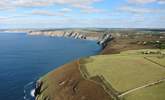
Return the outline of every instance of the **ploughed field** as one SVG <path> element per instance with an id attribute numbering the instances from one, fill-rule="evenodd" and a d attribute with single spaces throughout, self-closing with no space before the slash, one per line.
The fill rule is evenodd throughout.
<path id="1" fill-rule="evenodd" d="M 157 50 L 145 49 L 143 50 L 131 50 L 112 55 L 105 55 L 93 56 L 88 58 L 82 59 L 79 61 L 80 65 L 80 70 L 84 78 L 91 80 L 101 85 L 108 94 L 114 99 L 135 100 L 165 100 L 165 50 Z"/>

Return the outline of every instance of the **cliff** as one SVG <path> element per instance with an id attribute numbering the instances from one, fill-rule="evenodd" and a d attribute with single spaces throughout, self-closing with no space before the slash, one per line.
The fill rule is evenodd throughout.
<path id="1" fill-rule="evenodd" d="M 156 49 L 155 50 L 149 49 L 145 49 L 143 50 L 132 50 L 119 53 L 121 54 L 105 55 L 101 55 L 89 57 L 77 60 L 64 65 L 42 77 L 38 81 L 36 97 L 36 100 L 124 100 L 156 100 L 164 100 L 165 98 L 164 92 L 165 92 L 165 54 L 164 50 L 160 51 Z"/>
<path id="2" fill-rule="evenodd" d="M 165 51 L 158 49 L 153 49 L 158 47 L 152 44 L 144 44 L 144 42 L 150 43 L 152 41 L 164 41 L 163 39 L 159 38 L 159 36 L 153 36 L 147 39 L 148 35 L 144 35 L 140 36 L 135 35 L 133 38 L 132 34 L 130 35 L 124 36 L 116 37 L 110 43 L 109 40 L 113 38 L 107 38 L 109 34 L 104 34 L 106 35 L 101 35 L 102 37 L 101 41 L 98 41 L 98 44 L 105 45 L 105 49 L 100 53 L 108 55 L 99 55 L 80 59 L 69 63 L 64 65 L 42 77 L 38 81 L 36 87 L 36 93 L 35 91 L 36 100 L 124 100 L 164 100 L 165 98 L 164 92 L 165 88 Z M 69 36 L 64 34 L 66 32 L 55 32 L 53 36 Z M 41 32 L 36 35 L 44 35 L 52 36 L 47 34 L 47 32 L 43 33 Z"/>
<path id="3" fill-rule="evenodd" d="M 63 37 L 70 38 L 81 39 L 88 40 L 97 41 L 98 43 L 99 44 L 103 46 L 104 47 L 105 47 L 107 43 L 113 39 L 110 33 L 106 33 L 105 35 L 105 33 L 97 32 L 91 32 L 85 31 L 87 32 L 81 31 L 62 31 L 56 30 L 58 31 L 32 31 L 28 32 L 28 35 L 41 35 L 55 37 Z"/>
<path id="4" fill-rule="evenodd" d="M 81 39 L 94 40 L 99 40 L 100 39 L 102 35 L 100 33 L 92 32 L 88 33 L 84 32 L 70 31 L 60 31 L 56 30 L 58 31 L 32 31 L 27 34 L 32 35 L 42 35 L 54 37 L 54 36 L 61 37 L 68 37 L 77 39 Z"/>

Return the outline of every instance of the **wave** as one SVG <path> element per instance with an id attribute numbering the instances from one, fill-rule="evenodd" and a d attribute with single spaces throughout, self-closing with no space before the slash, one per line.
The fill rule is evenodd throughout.
<path id="1" fill-rule="evenodd" d="M 37 83 L 33 82 L 30 82 L 24 86 L 24 98 L 23 96 L 24 100 L 35 100 L 34 96 L 35 88 L 35 84 Z"/>

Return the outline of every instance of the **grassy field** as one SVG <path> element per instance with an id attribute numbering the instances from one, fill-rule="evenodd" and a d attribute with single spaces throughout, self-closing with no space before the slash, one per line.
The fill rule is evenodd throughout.
<path id="1" fill-rule="evenodd" d="M 80 63 L 83 68 L 84 66 L 86 70 L 84 71 L 89 79 L 95 76 L 102 76 L 112 87 L 114 89 L 120 94 L 130 90 L 156 81 L 165 78 L 165 68 L 160 65 L 165 65 L 165 57 L 159 58 L 161 54 L 143 54 L 143 52 L 149 51 L 147 50 L 141 50 L 135 51 L 137 50 L 130 50 L 132 51 L 123 52 L 120 54 L 108 55 L 104 55 L 96 56 L 85 59 L 80 60 Z M 146 99 L 149 100 L 156 100 L 154 99 Z M 136 100 L 134 99 L 127 99 L 130 100 Z M 138 99 L 141 100 L 147 100 L 145 99 Z M 156 62 L 154 62 L 150 60 L 154 60 Z M 156 92 L 154 90 L 150 92 Z M 160 99 L 155 99 L 158 100 L 162 100 Z M 148 58 L 150 59 L 145 59 Z"/>
<path id="2" fill-rule="evenodd" d="M 154 62 L 159 64 L 160 66 L 165 67 L 165 59 L 161 58 L 163 57 L 157 57 L 151 56 L 149 57 L 145 57 L 148 59 Z"/>
<path id="3" fill-rule="evenodd" d="M 165 100 L 165 82 L 163 83 L 161 83 L 157 85 L 151 87 L 147 87 L 143 89 L 133 92 L 127 95 L 125 95 L 123 99 L 126 100 Z"/>

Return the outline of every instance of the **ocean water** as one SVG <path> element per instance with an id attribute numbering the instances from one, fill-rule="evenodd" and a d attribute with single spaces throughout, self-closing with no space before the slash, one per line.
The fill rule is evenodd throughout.
<path id="1" fill-rule="evenodd" d="M 25 33 L 0 33 L 0 100 L 33 100 L 35 99 L 31 96 L 33 95 L 33 90 L 35 82 L 38 78 L 59 66 L 78 58 L 97 54 L 101 49 L 102 48 L 95 43 L 97 42 L 92 41 L 80 40 L 65 38 L 52 37 L 40 36 L 29 36 Z"/>

